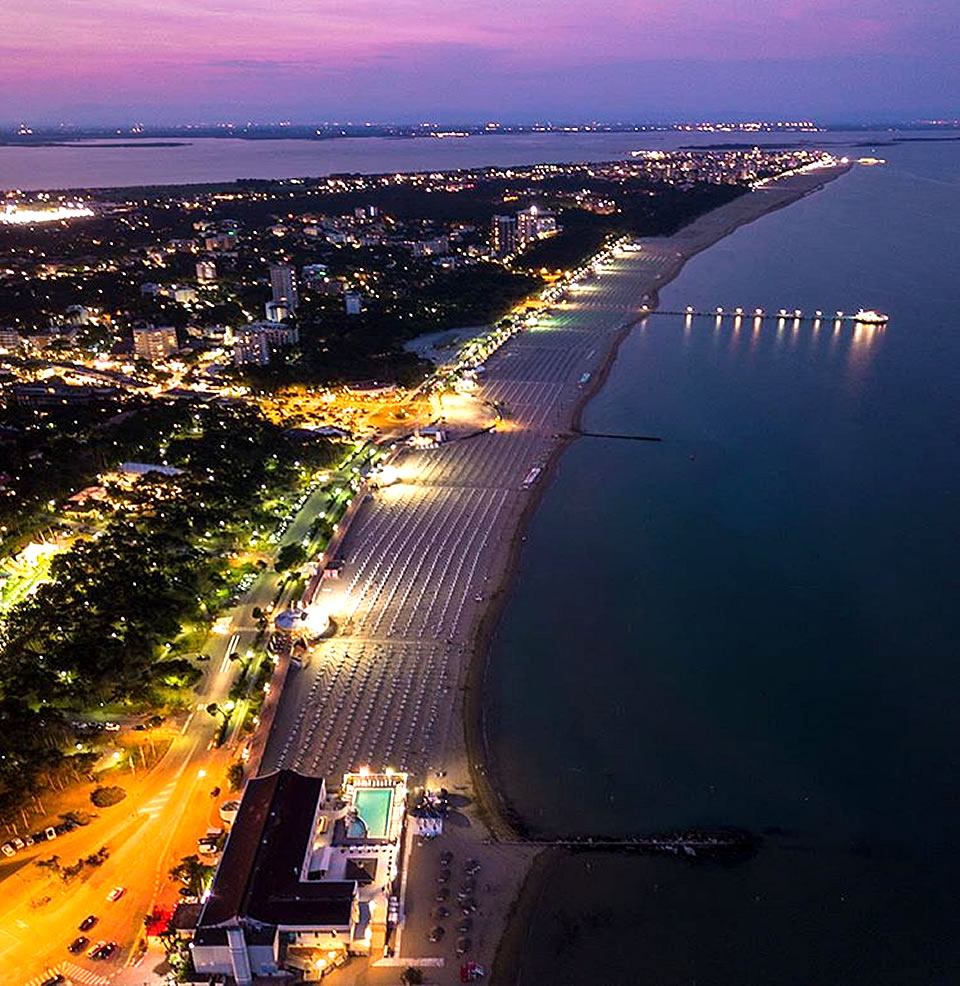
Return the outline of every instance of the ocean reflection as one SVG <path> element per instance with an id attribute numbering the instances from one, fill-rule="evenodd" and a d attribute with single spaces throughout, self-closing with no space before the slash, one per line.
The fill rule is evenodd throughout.
<path id="1" fill-rule="evenodd" d="M 846 359 L 849 369 L 859 375 L 877 350 L 886 326 L 854 321 L 848 316 L 826 320 L 831 327 L 824 333 L 824 319 L 820 312 L 811 317 L 783 312 L 775 316 L 754 315 L 744 316 L 739 309 L 737 313 L 684 313 L 681 317 L 683 345 L 695 345 L 698 339 L 710 338 L 713 348 L 732 358 L 741 353 L 753 352 L 760 348 L 775 351 L 801 350 L 830 358 L 839 357 Z M 677 314 L 652 312 L 650 319 L 652 326 L 674 324 Z M 749 328 L 744 327 L 744 318 L 749 322 Z M 646 328 L 648 319 L 641 324 Z"/>

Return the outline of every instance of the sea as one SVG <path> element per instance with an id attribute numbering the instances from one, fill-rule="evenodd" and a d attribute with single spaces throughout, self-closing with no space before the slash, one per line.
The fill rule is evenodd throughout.
<path id="1" fill-rule="evenodd" d="M 50 146 L 0 145 L 0 190 L 74 189 L 227 182 L 243 178 L 284 179 L 350 173 L 373 174 L 548 163 L 626 160 L 633 149 L 671 149 L 720 143 L 804 145 L 834 149 L 865 141 L 889 139 L 895 133 L 718 133 L 647 130 L 638 132 L 485 134 L 461 138 L 343 138 L 320 140 L 289 139 L 185 138 L 159 141 L 128 136 L 77 141 Z"/>
<path id="2" fill-rule="evenodd" d="M 693 260 L 661 294 L 661 308 L 855 311 L 862 306 L 890 314 L 886 328 L 782 323 L 655 314 L 631 332 L 583 421 L 588 432 L 659 435 L 661 443 L 582 438 L 568 447 L 531 523 L 493 647 L 487 697 L 491 745 L 507 799 L 539 834 L 624 835 L 717 826 L 741 826 L 763 838 L 753 859 L 726 863 L 594 853 L 569 856 L 551 867 L 514 971 L 516 984 L 629 986 L 904 986 L 960 983 L 960 580 L 958 576 L 960 473 L 960 143 L 920 141 L 882 148 L 885 166 L 859 166 L 813 195 L 740 229 Z"/>

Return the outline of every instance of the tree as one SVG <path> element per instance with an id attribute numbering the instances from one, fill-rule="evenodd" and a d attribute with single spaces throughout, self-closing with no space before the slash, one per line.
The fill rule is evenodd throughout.
<path id="1" fill-rule="evenodd" d="M 59 855 L 54 855 L 47 859 L 39 859 L 35 861 L 35 865 L 40 868 L 49 870 L 56 875 L 60 875 L 62 869 Z"/>
<path id="2" fill-rule="evenodd" d="M 275 564 L 275 571 L 282 572 L 298 567 L 307 559 L 307 552 L 299 542 L 292 542 L 283 546 L 278 552 Z"/>
<path id="3" fill-rule="evenodd" d="M 98 787 L 91 793 L 90 798 L 94 805 L 101 808 L 116 805 L 126 797 L 126 792 L 122 787 L 116 786 L 109 786 L 107 787 Z"/>
<path id="4" fill-rule="evenodd" d="M 232 792 L 238 791 L 243 784 L 245 774 L 243 764 L 238 761 L 234 761 L 229 766 L 227 770 L 227 779 L 229 787 Z"/>
<path id="5" fill-rule="evenodd" d="M 191 896 L 201 897 L 208 886 L 213 874 L 213 867 L 202 863 L 197 855 L 190 855 L 181 859 L 169 872 L 171 879 L 179 881 Z"/>

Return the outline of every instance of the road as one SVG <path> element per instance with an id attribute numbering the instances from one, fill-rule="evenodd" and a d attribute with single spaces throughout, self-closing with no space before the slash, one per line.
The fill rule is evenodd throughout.
<path id="1" fill-rule="evenodd" d="M 178 892 L 167 873 L 184 856 L 196 852 L 196 840 L 212 825 L 221 825 L 216 807 L 228 797 L 224 773 L 239 740 L 237 729 L 242 709 L 238 710 L 223 748 L 213 747 L 219 722 L 205 711 L 210 703 L 226 703 L 237 670 L 227 655 L 234 650 L 242 654 L 253 647 L 258 630 L 253 608 L 267 609 L 276 595 L 279 577 L 270 569 L 260 576 L 241 601 L 217 623 L 221 633 L 211 634 L 206 651 L 210 656 L 193 700 L 193 708 L 184 718 L 168 752 L 147 775 L 121 781 L 129 796 L 117 806 L 100 810 L 100 818 L 50 843 L 45 843 L 0 864 L 3 893 L 0 908 L 0 983 L 39 983 L 51 971 L 64 972 L 71 980 L 92 985 L 151 982 L 148 965 L 135 966 L 134 948 L 142 936 L 143 918 L 157 905 L 173 906 Z M 64 888 L 57 878 L 45 881 L 33 861 L 57 853 L 66 864 L 95 852 L 105 844 L 111 852 L 106 864 Z M 99 915 L 99 923 L 85 935 L 93 942 L 112 939 L 124 946 L 115 958 L 100 962 L 70 955 L 66 946 L 79 934 L 78 925 L 89 913 Z M 328 502 L 321 487 L 309 495 L 290 523 L 281 542 L 304 539 L 315 516 Z M 116 885 L 128 888 L 119 902 L 107 903 L 106 894 Z M 209 793 L 217 785 L 224 791 L 216 800 Z M 31 904 L 49 894 L 49 902 L 38 907 Z"/>

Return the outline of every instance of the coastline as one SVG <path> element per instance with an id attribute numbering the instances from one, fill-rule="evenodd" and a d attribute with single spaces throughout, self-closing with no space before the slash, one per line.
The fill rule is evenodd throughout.
<path id="1" fill-rule="evenodd" d="M 536 487 L 529 491 L 512 531 L 501 567 L 501 575 L 480 618 L 466 667 L 463 706 L 463 734 L 471 785 L 477 801 L 478 814 L 494 841 L 522 842 L 527 833 L 526 824 L 511 805 L 498 778 L 497 764 L 487 740 L 485 703 L 492 646 L 516 572 L 521 548 L 533 515 L 549 485 L 564 451 L 578 437 L 585 408 L 606 382 L 624 339 L 646 315 L 627 319 L 614 334 L 597 369 L 582 388 L 561 431 L 560 439 L 550 454 Z M 670 237 L 641 240 L 644 251 L 668 259 L 661 272 L 648 280 L 636 274 L 636 297 L 645 299 L 652 311 L 659 307 L 658 291 L 678 276 L 688 260 L 730 235 L 737 229 L 819 190 L 851 169 L 852 163 L 790 176 L 751 192 L 695 220 Z M 516 969 L 515 957 L 522 951 L 533 921 L 520 919 L 533 914 L 552 860 L 560 850 L 548 850 L 539 852 L 527 866 L 509 910 L 498 916 L 502 925 L 493 966 L 493 982 L 512 982 L 506 971 Z"/>

